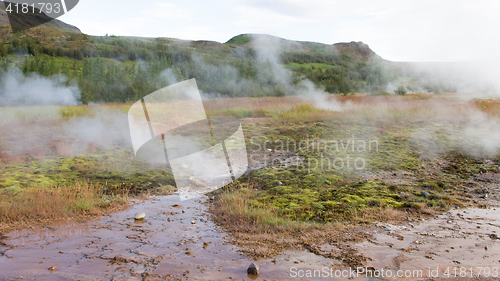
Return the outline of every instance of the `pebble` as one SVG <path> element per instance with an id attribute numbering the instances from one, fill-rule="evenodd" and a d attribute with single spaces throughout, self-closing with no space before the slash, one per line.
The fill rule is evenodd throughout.
<path id="1" fill-rule="evenodd" d="M 185 213 L 185 210 L 182 210 L 182 213 Z"/>
<path id="2" fill-rule="evenodd" d="M 248 274 L 257 275 L 259 274 L 260 267 L 257 265 L 253 263 L 248 267 L 247 272 Z"/>
<path id="3" fill-rule="evenodd" d="M 135 220 L 141 220 L 145 218 L 146 217 L 145 213 L 136 213 L 134 217 Z"/>
<path id="4" fill-rule="evenodd" d="M 489 238 L 494 239 L 499 239 L 497 235 L 495 234 L 491 234 L 490 233 Z"/>
<path id="5" fill-rule="evenodd" d="M 47 269 L 50 271 L 54 271 L 56 268 L 52 266 Z"/>
<path id="6" fill-rule="evenodd" d="M 191 224 L 195 224 L 196 222 L 195 221 L 191 221 Z"/>
<path id="7" fill-rule="evenodd" d="M 213 200 L 216 198 L 213 196 L 212 196 L 208 199 Z"/>

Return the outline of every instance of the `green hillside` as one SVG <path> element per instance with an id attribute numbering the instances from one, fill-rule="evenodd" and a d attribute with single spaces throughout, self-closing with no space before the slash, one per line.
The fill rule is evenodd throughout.
<path id="1" fill-rule="evenodd" d="M 82 102 L 104 102 L 133 101 L 173 82 L 196 77 L 201 91 L 209 94 L 232 97 L 245 96 L 278 96 L 292 94 L 289 90 L 306 78 L 319 87 L 332 94 L 350 94 L 356 92 L 379 92 L 386 89 L 387 83 L 394 79 L 388 63 L 377 55 L 365 44 L 361 42 L 339 43 L 330 45 L 318 43 L 293 41 L 268 35 L 244 34 L 233 37 L 225 43 L 209 41 L 189 41 L 170 38 L 153 38 L 106 36 L 90 36 L 82 33 L 76 28 L 57 20 L 35 28 L 13 33 L 6 23 L 5 11 L 0 11 L 0 31 L 2 35 L 0 42 L 0 70 L 5 71 L 16 66 L 26 75 L 34 72 L 46 76 L 62 73 L 72 80 L 76 80 L 82 92 Z M 285 69 L 287 83 L 273 74 L 276 70 L 276 63 Z M 276 57 L 272 61 L 260 58 L 262 53 L 269 53 Z"/>

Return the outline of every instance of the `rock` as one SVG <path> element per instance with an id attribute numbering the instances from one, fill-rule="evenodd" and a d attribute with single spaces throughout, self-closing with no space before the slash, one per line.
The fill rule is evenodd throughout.
<path id="1" fill-rule="evenodd" d="M 213 200 L 216 198 L 213 196 L 212 196 L 208 199 Z"/>
<path id="2" fill-rule="evenodd" d="M 277 185 L 281 186 L 283 183 L 282 182 L 278 180 L 277 183 Z"/>
<path id="3" fill-rule="evenodd" d="M 57 269 L 56 268 L 52 266 L 48 268 L 49 271 L 53 271 Z"/>
<path id="4" fill-rule="evenodd" d="M 191 224 L 195 224 L 196 222 L 195 221 L 191 221 Z"/>
<path id="5" fill-rule="evenodd" d="M 488 198 L 488 194 L 484 194 L 484 195 L 480 197 L 486 199 Z"/>
<path id="6" fill-rule="evenodd" d="M 491 234 L 490 233 L 489 238 L 494 239 L 499 239 L 499 237 L 495 234 Z"/>
<path id="7" fill-rule="evenodd" d="M 185 210 L 182 210 L 182 213 L 185 213 Z"/>
<path id="8" fill-rule="evenodd" d="M 257 265 L 253 263 L 248 267 L 247 272 L 248 274 L 257 275 L 259 274 L 260 267 Z"/>
<path id="9" fill-rule="evenodd" d="M 427 192 L 423 192 L 422 191 L 421 196 L 426 197 L 428 197 L 428 193 Z"/>
<path id="10" fill-rule="evenodd" d="M 483 193 L 487 193 L 488 191 L 488 189 L 486 188 L 484 188 L 482 189 Z"/>
<path id="11" fill-rule="evenodd" d="M 145 213 L 136 213 L 134 217 L 135 220 L 141 220 L 145 218 L 146 217 Z"/>

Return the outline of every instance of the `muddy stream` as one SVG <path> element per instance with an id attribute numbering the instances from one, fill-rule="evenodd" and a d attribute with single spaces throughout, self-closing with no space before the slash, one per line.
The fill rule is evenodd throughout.
<path id="1" fill-rule="evenodd" d="M 230 237 L 209 219 L 204 203 L 206 197 L 181 202 L 178 196 L 153 197 L 147 201 L 138 201 L 128 210 L 93 220 L 58 223 L 10 232 L 0 245 L 0 280 L 163 280 L 167 279 L 190 280 L 225 280 L 234 279 L 283 280 L 308 280 L 317 279 L 348 280 L 336 275 L 349 272 L 340 261 L 325 258 L 306 251 L 287 251 L 274 258 L 255 261 L 240 253 L 237 246 L 230 243 Z M 500 268 L 500 240 L 489 237 L 495 233 L 500 234 L 500 208 L 494 209 L 479 209 L 453 210 L 429 220 L 402 226 L 378 224 L 371 229 L 373 236 L 368 240 L 352 246 L 369 258 L 368 266 L 375 269 L 408 270 L 422 269 L 424 278 L 428 275 L 428 270 L 438 268 L 442 277 L 446 267 L 473 267 L 473 273 L 478 274 L 476 267 L 489 267 L 493 275 L 495 267 Z M 248 276 L 246 271 L 251 262 L 255 262 L 261 267 L 259 276 Z M 134 221 L 133 216 L 139 212 L 146 213 L 145 221 Z M 396 279 L 392 278 L 373 278 L 360 275 L 357 279 Z M 332 269 L 326 277 L 326 269 Z M 316 277 L 307 275 L 309 270 L 310 275 L 316 273 Z"/>

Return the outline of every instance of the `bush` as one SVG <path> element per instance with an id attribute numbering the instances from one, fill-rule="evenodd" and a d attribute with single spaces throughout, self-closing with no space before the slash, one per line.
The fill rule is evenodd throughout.
<path id="1" fill-rule="evenodd" d="M 395 91 L 394 89 L 394 93 L 398 95 L 405 95 L 407 92 L 405 87 L 403 86 L 399 86 Z"/>

